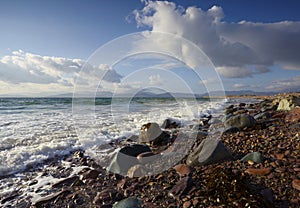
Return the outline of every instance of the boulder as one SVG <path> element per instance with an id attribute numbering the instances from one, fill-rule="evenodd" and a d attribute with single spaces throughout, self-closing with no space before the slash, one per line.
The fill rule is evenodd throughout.
<path id="1" fill-rule="evenodd" d="M 188 156 L 186 161 L 187 165 L 192 166 L 198 166 L 211 164 L 220 162 L 221 161 L 232 160 L 233 158 L 231 153 L 220 140 L 207 138 L 202 141 L 199 146 L 194 149 Z"/>
<path id="2" fill-rule="evenodd" d="M 224 125 L 226 129 L 228 129 L 234 127 L 239 128 L 237 129 L 242 129 L 246 127 L 248 127 L 250 128 L 254 126 L 256 121 L 251 115 L 245 114 L 240 114 L 238 115 L 237 115 L 230 117 L 226 120 L 225 119 Z"/>
<path id="3" fill-rule="evenodd" d="M 162 142 L 168 135 L 164 132 L 161 129 L 157 123 L 148 123 L 143 125 L 142 124 L 139 135 L 139 143 L 156 144 L 158 144 Z"/>
<path id="4" fill-rule="evenodd" d="M 284 98 L 280 100 L 278 105 L 277 110 L 290 110 L 295 107 L 298 106 L 300 106 L 300 97 L 293 96 L 289 96 L 286 98 Z"/>
<path id="5" fill-rule="evenodd" d="M 126 146 L 120 149 L 114 156 L 109 166 L 108 167 L 108 171 L 113 172 L 119 174 L 127 174 L 129 168 L 133 166 L 138 164 L 137 156 L 144 152 L 150 152 L 151 150 L 147 145 L 135 144 L 127 146 Z"/>
<path id="6" fill-rule="evenodd" d="M 253 161 L 255 163 L 262 163 L 263 161 L 263 159 L 261 153 L 257 152 L 251 152 L 253 153 L 249 153 L 242 158 L 241 161 L 244 162 Z"/>

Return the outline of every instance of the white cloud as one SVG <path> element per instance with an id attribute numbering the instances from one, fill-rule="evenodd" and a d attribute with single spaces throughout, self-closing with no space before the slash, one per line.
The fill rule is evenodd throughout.
<path id="1" fill-rule="evenodd" d="M 25 52 L 21 50 L 13 51 L 11 55 L 4 56 L 0 60 L 0 81 L 17 85 L 26 83 L 37 84 L 55 84 L 55 86 L 61 86 L 65 90 L 72 91 L 76 79 L 80 76 L 82 83 L 88 86 L 92 83 L 97 84 L 102 77 L 103 81 L 110 82 L 120 82 L 121 77 L 115 70 L 104 65 L 96 66 L 91 66 L 81 59 L 71 59 L 60 57 L 43 56 Z M 85 64 L 85 69 L 81 74 L 80 71 Z M 45 88 L 39 87 L 41 91 Z"/>
<path id="2" fill-rule="evenodd" d="M 237 83 L 233 85 L 233 88 L 239 89 L 242 88 L 248 88 L 251 86 L 247 84 Z"/>
<path id="3" fill-rule="evenodd" d="M 274 81 L 266 87 L 266 89 L 276 91 L 299 91 L 300 89 L 300 76 L 295 76 L 297 77 L 288 78 L 290 79 L 285 79 Z"/>
<path id="4" fill-rule="evenodd" d="M 230 78 L 243 77 L 251 77 L 252 75 L 270 72 L 269 67 L 275 64 L 280 64 L 291 69 L 300 69 L 300 60 L 298 56 L 300 53 L 300 22 L 283 22 L 264 24 L 266 23 L 253 23 L 249 22 L 231 23 L 223 21 L 224 13 L 222 7 L 214 6 L 205 12 L 200 8 L 192 7 L 184 8 L 172 2 L 162 1 L 145 1 L 145 7 L 141 10 L 135 10 L 134 13 L 138 27 L 149 26 L 153 32 L 167 32 L 182 36 L 198 45 L 209 57 L 217 67 L 222 76 Z M 165 40 L 160 42 L 162 47 L 173 47 L 172 43 Z"/>
<path id="5" fill-rule="evenodd" d="M 158 86 L 163 84 L 163 81 L 159 74 L 155 75 L 151 75 L 149 78 L 149 84 L 152 85 Z"/>

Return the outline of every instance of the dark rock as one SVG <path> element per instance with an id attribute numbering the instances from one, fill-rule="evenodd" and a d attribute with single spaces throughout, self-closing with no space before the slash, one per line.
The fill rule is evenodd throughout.
<path id="1" fill-rule="evenodd" d="M 56 193 L 51 194 L 47 196 L 41 198 L 34 203 L 34 206 L 37 207 L 42 207 L 43 204 L 55 199 L 56 198 L 60 196 L 71 192 L 67 189 L 60 191 Z"/>
<path id="2" fill-rule="evenodd" d="M 174 199 L 179 199 L 180 196 L 186 193 L 187 193 L 187 191 L 191 188 L 192 184 L 192 178 L 188 176 L 181 179 L 181 180 L 177 182 L 175 186 L 169 191 L 168 195 L 171 197 L 176 198 Z"/>
<path id="3" fill-rule="evenodd" d="M 244 162 L 248 162 L 249 160 L 254 162 L 255 163 L 262 163 L 263 161 L 263 160 L 262 156 L 260 152 L 251 152 L 253 153 L 249 153 L 242 158 L 241 161 Z"/>
<path id="4" fill-rule="evenodd" d="M 142 208 L 142 200 L 134 196 L 132 197 L 127 198 L 115 203 L 113 206 L 113 208 Z"/>
<path id="5" fill-rule="evenodd" d="M 271 118 L 271 114 L 268 112 L 262 112 L 264 113 L 260 113 L 254 116 L 254 119 L 258 120 L 261 119 L 267 119 Z"/>
<path id="6" fill-rule="evenodd" d="M 224 133 L 234 133 L 239 131 L 240 130 L 236 127 L 230 127 L 225 129 L 224 128 Z"/>
<path id="7" fill-rule="evenodd" d="M 81 175 L 83 175 L 83 179 L 96 179 L 98 176 L 100 172 L 96 170 L 89 170 L 85 172 Z"/>
<path id="8" fill-rule="evenodd" d="M 253 117 L 247 114 L 238 114 L 240 115 L 233 116 L 227 119 L 224 123 L 225 128 L 228 128 L 235 127 L 239 129 L 244 129 L 242 128 L 248 127 L 250 128 L 254 126 L 256 121 L 255 120 Z"/>
<path id="9" fill-rule="evenodd" d="M 166 118 L 161 126 L 161 128 L 166 129 L 171 129 L 180 127 L 180 123 L 172 119 L 168 118 L 167 120 Z"/>
<path id="10" fill-rule="evenodd" d="M 150 147 L 146 145 L 136 144 L 131 144 L 133 145 L 126 146 L 122 148 L 121 148 L 119 152 L 127 155 L 130 156 L 136 157 L 142 153 L 147 152 L 151 152 L 151 151 Z"/>
<path id="11" fill-rule="evenodd" d="M 274 201 L 275 200 L 271 189 L 262 189 L 264 190 L 260 190 L 262 191 L 260 192 L 263 197 L 264 198 L 266 202 L 268 202 L 272 204 Z"/>
<path id="12" fill-rule="evenodd" d="M 3 204 L 9 201 L 13 200 L 20 195 L 19 194 L 17 191 L 14 191 L 10 193 L 4 197 L 3 198 L 0 194 L 1 199 L 2 197 L 1 204 Z"/>
<path id="13" fill-rule="evenodd" d="M 193 150 L 188 156 L 186 161 L 187 165 L 194 166 L 202 165 L 206 165 L 216 163 L 222 161 L 228 160 L 232 160 L 233 158 L 231 153 L 220 140 L 212 139 L 207 138 L 203 140 L 198 147 Z"/>
<path id="14" fill-rule="evenodd" d="M 116 190 L 112 188 L 107 188 L 105 189 L 100 192 L 98 192 L 93 201 L 94 204 L 102 204 L 104 201 L 104 203 L 112 200 L 117 193 L 117 190 Z"/>

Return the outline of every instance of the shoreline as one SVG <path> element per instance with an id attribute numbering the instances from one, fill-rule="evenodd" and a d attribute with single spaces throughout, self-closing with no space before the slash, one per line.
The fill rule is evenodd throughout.
<path id="1" fill-rule="evenodd" d="M 232 129 L 224 132 L 221 138 L 222 143 L 233 153 L 234 160 L 199 166 L 186 166 L 186 157 L 180 162 L 182 168 L 172 168 L 156 175 L 130 178 L 116 174 L 108 173 L 93 160 L 80 151 L 64 157 L 61 162 L 56 160 L 49 161 L 49 164 L 39 168 L 31 175 L 26 176 L 27 180 L 23 185 L 27 185 L 27 189 L 35 192 L 39 190 L 42 196 L 35 198 L 35 205 L 31 204 L 32 198 L 28 195 L 15 191 L 0 195 L 1 206 L 6 206 L 15 200 L 17 206 L 30 207 L 112 207 L 114 203 L 126 199 L 136 199 L 136 204 L 140 199 L 144 207 L 205 207 L 218 206 L 244 207 L 247 203 L 253 207 L 298 207 L 300 195 L 298 180 L 300 179 L 300 138 L 299 134 L 300 128 L 300 120 L 294 121 L 289 120 L 289 111 L 277 111 L 272 105 L 278 105 L 277 99 L 291 96 L 291 94 L 282 95 L 251 97 L 262 101 L 251 105 L 237 104 L 226 110 L 234 115 L 245 114 L 256 116 L 262 113 L 266 113 L 270 115 L 256 119 L 256 123 L 252 128 Z M 250 160 L 241 163 L 242 157 L 252 152 L 260 152 L 263 158 L 263 162 L 256 163 Z M 48 178 L 53 180 L 49 185 L 37 187 L 40 181 L 44 181 Z M 196 143 L 199 145 L 204 138 L 198 137 Z M 300 92 L 292 95 L 300 98 Z M 250 98 L 238 96 L 229 98 Z M 202 130 L 209 127 L 204 125 Z M 193 149 L 198 146 L 194 144 Z M 71 170 L 73 167 L 76 171 Z"/>

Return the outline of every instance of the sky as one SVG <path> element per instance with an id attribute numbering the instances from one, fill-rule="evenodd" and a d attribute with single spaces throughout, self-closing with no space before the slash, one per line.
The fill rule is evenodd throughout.
<path id="1" fill-rule="evenodd" d="M 164 91 L 205 93 L 205 90 L 218 90 L 221 83 L 226 91 L 235 90 L 272 91 L 284 92 L 300 90 L 300 2 L 296 0 L 261 1 L 255 0 L 180 0 L 176 1 L 116 0 L 53 0 L 49 1 L 29 0 L 1 0 L 0 8 L 0 96 L 44 96 L 71 93 L 76 89 L 83 92 L 92 91 L 131 93 L 150 87 L 155 87 Z M 123 59 L 112 65 L 100 62 L 105 57 L 113 60 L 119 50 L 131 52 L 137 51 L 142 52 L 150 49 L 156 53 L 134 55 Z M 151 34 L 135 41 L 132 33 Z M 196 63 L 200 56 L 208 66 L 199 67 Z M 104 54 L 102 45 L 115 49 Z M 169 39 L 165 33 L 174 35 Z M 195 45 L 201 52 L 192 49 Z M 158 38 L 155 33 L 163 34 Z"/>

